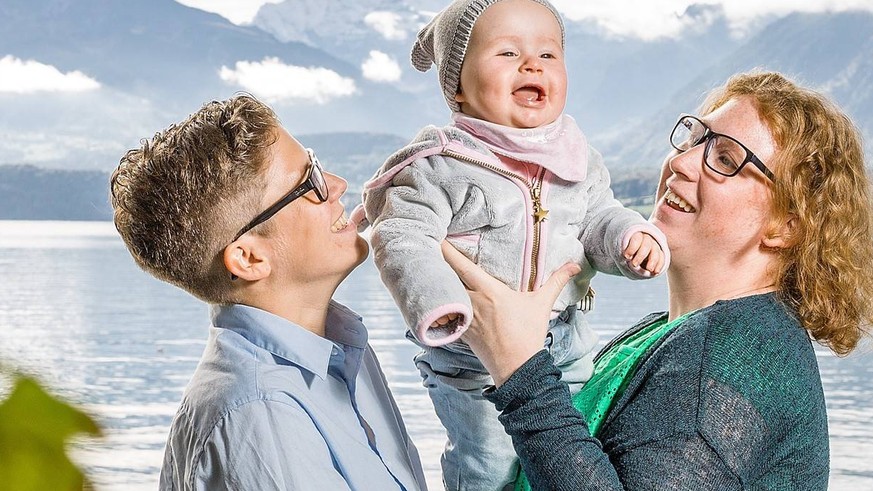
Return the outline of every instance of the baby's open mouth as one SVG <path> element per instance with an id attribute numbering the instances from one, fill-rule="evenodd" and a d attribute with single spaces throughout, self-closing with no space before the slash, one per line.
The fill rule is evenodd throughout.
<path id="1" fill-rule="evenodd" d="M 513 91 L 513 96 L 522 103 L 531 104 L 543 101 L 547 97 L 543 88 L 535 85 L 525 85 Z"/>

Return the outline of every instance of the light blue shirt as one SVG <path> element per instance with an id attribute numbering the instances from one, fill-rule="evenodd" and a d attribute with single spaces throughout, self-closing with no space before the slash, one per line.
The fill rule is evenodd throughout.
<path id="1" fill-rule="evenodd" d="M 426 486 L 417 450 L 408 435 L 372 348 L 367 344 L 367 332 L 358 314 L 333 301 L 328 312 L 325 339 L 271 313 L 243 305 L 213 307 L 213 324 L 203 356 L 185 392 L 181 405 L 171 427 L 160 479 L 161 490 L 426 490 Z"/>

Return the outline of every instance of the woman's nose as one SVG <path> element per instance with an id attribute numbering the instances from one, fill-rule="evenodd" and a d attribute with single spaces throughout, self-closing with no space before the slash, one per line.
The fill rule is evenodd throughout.
<path id="1" fill-rule="evenodd" d="M 679 152 L 675 150 L 667 157 L 667 165 L 674 174 L 680 175 L 691 181 L 700 172 L 703 160 L 704 144 L 699 144 L 683 152 Z"/>

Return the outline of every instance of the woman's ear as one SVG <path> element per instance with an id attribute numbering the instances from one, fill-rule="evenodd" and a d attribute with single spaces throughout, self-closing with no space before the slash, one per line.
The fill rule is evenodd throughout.
<path id="1" fill-rule="evenodd" d="M 248 281 L 255 281 L 263 279 L 269 276 L 271 269 L 268 257 L 263 248 L 260 241 L 245 236 L 238 239 L 226 247 L 223 254 L 223 261 L 226 268 L 233 277 L 242 279 Z"/>
<path id="2" fill-rule="evenodd" d="M 762 244 L 765 248 L 772 249 L 784 249 L 792 247 L 796 242 L 796 231 L 797 220 L 794 214 L 789 213 L 784 220 L 776 220 L 772 223 L 770 231 L 763 237 Z"/>

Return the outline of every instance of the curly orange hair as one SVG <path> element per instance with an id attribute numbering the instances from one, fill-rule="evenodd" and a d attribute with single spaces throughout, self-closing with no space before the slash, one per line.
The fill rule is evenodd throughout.
<path id="1" fill-rule="evenodd" d="M 773 188 L 773 217 L 781 223 L 791 217 L 790 246 L 781 250 L 776 281 L 782 299 L 795 310 L 802 324 L 816 340 L 841 356 L 850 353 L 873 322 L 873 273 L 867 269 L 873 250 L 873 212 L 860 135 L 850 118 L 820 93 L 800 87 L 778 73 L 754 72 L 736 75 L 710 95 L 703 108 L 704 114 L 712 112 L 732 98 L 747 97 L 754 103 L 760 116 L 767 124 L 778 147 L 772 167 L 776 176 Z"/>

